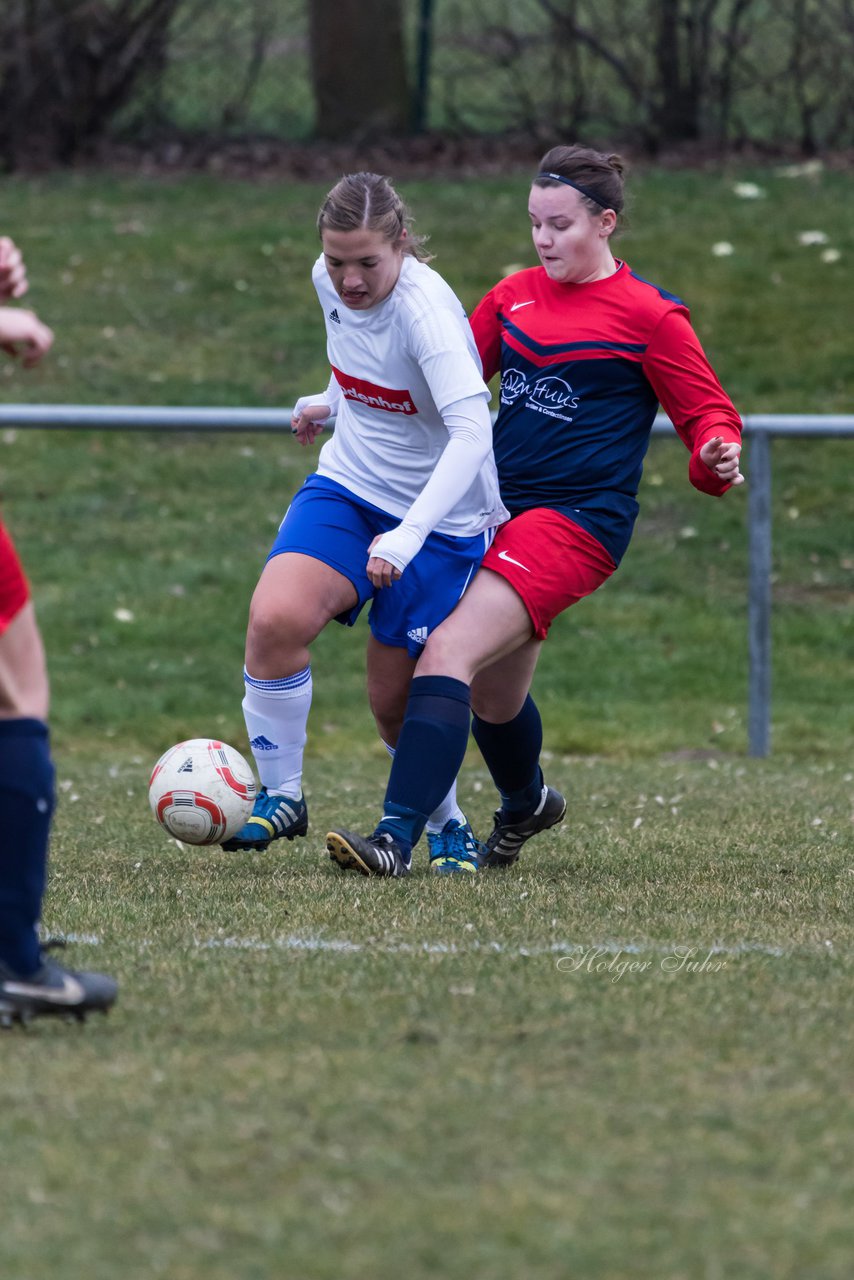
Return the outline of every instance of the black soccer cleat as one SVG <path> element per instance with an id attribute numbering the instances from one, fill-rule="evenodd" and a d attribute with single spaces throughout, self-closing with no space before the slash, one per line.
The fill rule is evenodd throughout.
<path id="1" fill-rule="evenodd" d="M 404 859 L 399 848 L 389 832 L 377 832 L 366 838 L 346 830 L 328 832 L 326 843 L 330 858 L 345 870 L 354 870 L 365 876 L 392 877 L 402 877 L 410 874 L 410 866 Z"/>
<path id="2" fill-rule="evenodd" d="M 508 822 L 500 809 L 495 813 L 493 830 L 485 842 L 481 866 L 491 868 L 507 868 L 517 861 L 521 849 L 525 842 L 535 835 L 556 825 L 563 820 L 566 812 L 566 800 L 557 790 L 544 785 L 540 802 L 533 814 L 516 822 Z"/>
<path id="3" fill-rule="evenodd" d="M 66 969 L 51 959 L 45 958 L 39 970 L 32 976 L 25 978 L 19 976 L 0 963 L 0 1027 L 9 1028 L 15 1023 L 25 1023 L 35 1017 L 50 1016 L 62 1016 L 83 1022 L 89 1013 L 95 1011 L 106 1013 L 116 1000 L 118 989 L 115 979 L 99 973 Z"/>

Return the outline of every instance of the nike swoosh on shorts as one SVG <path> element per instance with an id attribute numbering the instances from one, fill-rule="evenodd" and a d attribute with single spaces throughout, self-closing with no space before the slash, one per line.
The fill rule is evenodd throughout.
<path id="1" fill-rule="evenodd" d="M 513 564 L 527 572 L 532 572 L 529 568 L 513 558 L 506 550 L 503 550 L 498 553 L 498 558 L 507 562 Z"/>

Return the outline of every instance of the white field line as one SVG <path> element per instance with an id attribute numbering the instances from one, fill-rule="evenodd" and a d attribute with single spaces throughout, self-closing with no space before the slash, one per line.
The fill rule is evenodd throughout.
<path id="1" fill-rule="evenodd" d="M 435 954 L 461 956 L 474 954 L 501 955 L 511 958 L 558 956 L 577 957 L 588 955 L 610 956 L 677 955 L 736 957 L 753 954 L 777 958 L 788 956 L 799 949 L 748 941 L 732 945 L 675 943 L 671 944 L 646 944 L 613 940 L 583 943 L 564 941 L 532 946 L 512 945 L 496 941 L 452 943 L 426 941 L 418 944 L 379 941 L 361 942 L 308 935 L 287 935 L 267 941 L 247 937 L 195 938 L 192 945 L 198 950 L 230 950 L 256 952 L 308 952 L 352 954 L 431 955 Z M 103 943 L 98 935 L 69 933 L 57 937 L 66 942 L 98 946 Z M 826 940 L 817 953 L 826 954 L 833 951 L 832 941 Z M 143 940 L 139 945 L 145 949 L 154 945 L 151 940 Z"/>

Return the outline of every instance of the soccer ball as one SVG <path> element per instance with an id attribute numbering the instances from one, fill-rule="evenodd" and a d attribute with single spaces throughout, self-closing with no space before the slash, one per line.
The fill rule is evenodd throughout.
<path id="1" fill-rule="evenodd" d="M 234 834 L 245 824 L 252 812 L 256 793 L 256 785 L 250 765 L 234 748 L 217 740 L 194 739 L 177 744 L 164 753 L 154 766 L 149 783 L 149 803 L 158 822 L 170 835 L 183 842 L 196 845 L 207 845 L 221 842 Z"/>

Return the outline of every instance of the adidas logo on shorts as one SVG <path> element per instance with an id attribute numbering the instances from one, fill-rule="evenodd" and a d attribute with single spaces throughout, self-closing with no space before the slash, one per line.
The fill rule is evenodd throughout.
<path id="1" fill-rule="evenodd" d="M 429 628 L 425 626 L 411 628 L 407 632 L 407 638 L 422 646 L 426 643 L 429 632 Z"/>

